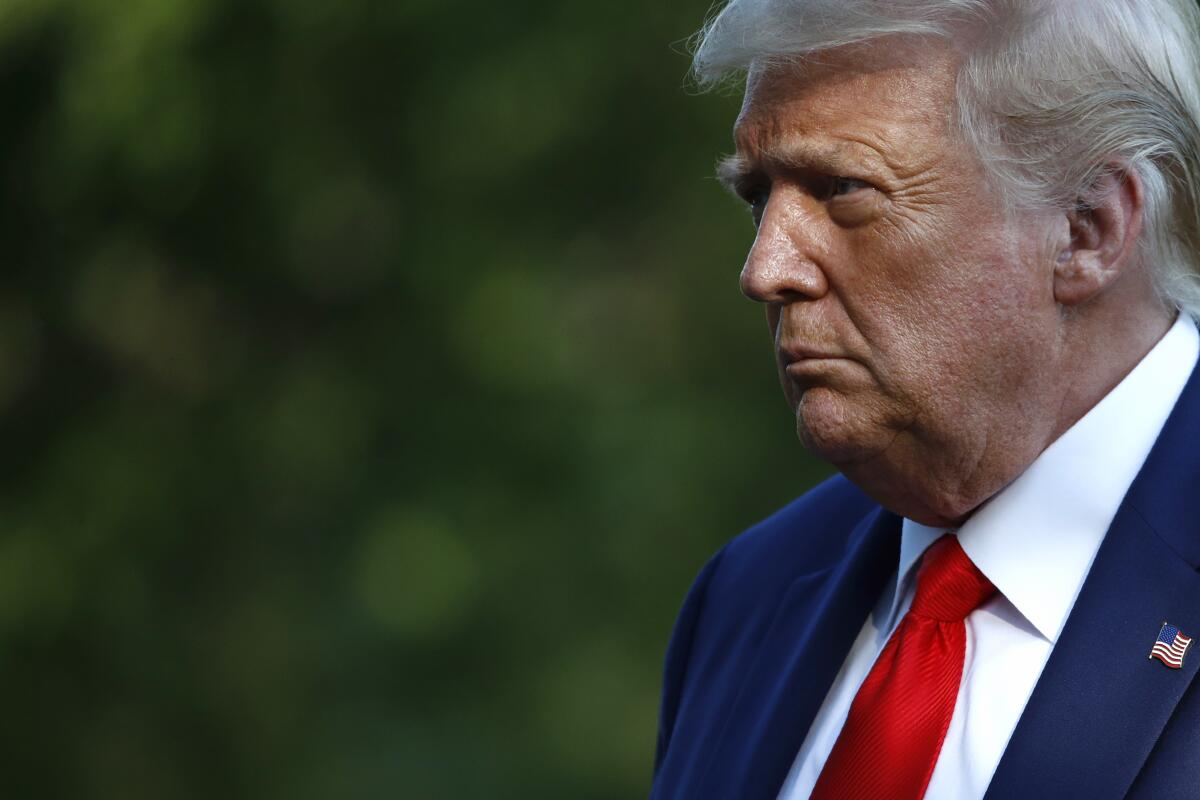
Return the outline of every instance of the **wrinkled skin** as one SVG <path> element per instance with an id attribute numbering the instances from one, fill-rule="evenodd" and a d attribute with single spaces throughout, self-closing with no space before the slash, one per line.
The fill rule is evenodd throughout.
<path id="1" fill-rule="evenodd" d="M 898 48 L 840 49 L 803 64 L 752 69 L 735 131 L 736 155 L 722 166 L 722 177 L 752 205 L 759 229 L 741 275 L 742 292 L 765 305 L 783 384 L 802 441 L 889 509 L 930 525 L 959 523 L 1018 474 L 1121 379 L 1167 330 L 1173 317 L 1156 298 L 1148 272 L 1137 264 L 1133 243 L 1140 231 L 1141 189 L 1135 175 L 1117 182 L 1103 209 L 1085 219 L 1063 211 L 1005 215 L 975 156 L 950 129 L 958 55 L 948 48 L 906 57 Z"/>

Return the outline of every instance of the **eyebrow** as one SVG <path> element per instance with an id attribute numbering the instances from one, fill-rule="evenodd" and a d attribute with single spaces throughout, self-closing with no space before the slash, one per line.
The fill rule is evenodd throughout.
<path id="1" fill-rule="evenodd" d="M 770 167 L 784 171 L 795 170 L 817 170 L 828 173 L 861 172 L 865 163 L 883 164 L 881 157 L 874 154 L 869 146 L 852 147 L 836 144 L 825 144 L 809 141 L 785 141 L 763 148 L 758 158 L 751 158 L 741 152 L 721 158 L 716 166 L 716 177 L 721 184 L 738 196 L 744 196 L 745 191 L 756 182 L 756 177 Z"/>
<path id="2" fill-rule="evenodd" d="M 746 157 L 738 153 L 721 157 L 717 162 L 715 173 L 717 180 L 727 191 L 740 198 L 745 196 L 753 180 L 754 171 Z"/>

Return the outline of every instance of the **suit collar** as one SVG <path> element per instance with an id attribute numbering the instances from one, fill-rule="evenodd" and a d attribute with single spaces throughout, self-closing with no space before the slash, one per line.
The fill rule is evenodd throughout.
<path id="1" fill-rule="evenodd" d="M 1124 797 L 1199 666 L 1200 655 L 1190 652 L 1182 669 L 1172 670 L 1147 656 L 1163 621 L 1169 621 L 1190 636 L 1200 632 L 1200 497 L 1195 490 L 1200 462 L 1200 370 L 1193 370 L 1176 406 L 1118 510 L 1053 651 L 1009 743 L 986 796 L 991 800 L 1056 795 L 1101 799 Z"/>

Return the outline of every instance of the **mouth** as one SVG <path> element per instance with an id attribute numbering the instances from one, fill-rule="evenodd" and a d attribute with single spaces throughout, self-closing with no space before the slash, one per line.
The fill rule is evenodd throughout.
<path id="1" fill-rule="evenodd" d="M 801 389 L 822 383 L 836 373 L 840 373 L 851 361 L 835 348 L 792 342 L 778 348 L 777 355 L 782 372 Z"/>
<path id="2" fill-rule="evenodd" d="M 784 359 L 784 370 L 787 375 L 793 378 L 804 378 L 819 375 L 846 363 L 848 359 L 835 356 L 815 356 L 791 360 Z"/>
<path id="3" fill-rule="evenodd" d="M 834 350 L 797 344 L 782 346 L 778 347 L 778 356 L 782 365 L 786 367 L 807 362 L 813 362 L 845 360 L 844 356 Z"/>

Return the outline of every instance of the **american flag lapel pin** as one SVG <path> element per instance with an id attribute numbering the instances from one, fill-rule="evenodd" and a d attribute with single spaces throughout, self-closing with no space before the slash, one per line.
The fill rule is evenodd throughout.
<path id="1" fill-rule="evenodd" d="M 1178 669 L 1182 667 L 1185 655 L 1193 639 L 1185 635 L 1176 627 L 1164 621 L 1149 656 L 1150 659 L 1158 659 L 1169 668 Z"/>

